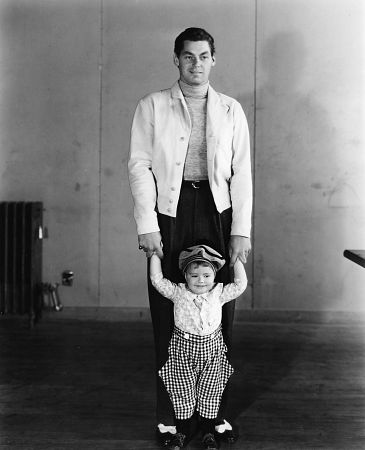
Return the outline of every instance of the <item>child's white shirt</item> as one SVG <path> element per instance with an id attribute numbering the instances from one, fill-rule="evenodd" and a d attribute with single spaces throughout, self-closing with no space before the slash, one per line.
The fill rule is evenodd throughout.
<path id="1" fill-rule="evenodd" d="M 230 283 L 224 286 L 223 283 L 217 283 L 209 292 L 202 294 L 195 294 L 189 290 L 186 284 L 182 283 L 176 284 L 163 277 L 162 271 L 151 277 L 152 284 L 162 295 L 174 302 L 174 318 L 175 326 L 184 331 L 192 334 L 201 335 L 208 335 L 215 331 L 221 324 L 223 304 L 235 299 L 244 292 L 247 285 L 247 279 L 243 280 L 235 279 L 234 283 Z"/>

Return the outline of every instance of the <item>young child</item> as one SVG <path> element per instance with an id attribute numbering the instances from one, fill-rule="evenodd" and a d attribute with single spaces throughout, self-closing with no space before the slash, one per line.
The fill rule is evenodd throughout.
<path id="1" fill-rule="evenodd" d="M 161 294 L 174 303 L 174 321 L 175 325 L 169 348 L 169 356 L 166 363 L 159 372 L 171 399 L 176 417 L 176 433 L 169 448 L 171 450 L 178 450 L 184 446 L 190 427 L 190 422 L 195 410 L 198 412 L 203 436 L 204 449 L 218 449 L 214 436 L 214 426 L 224 388 L 233 370 L 225 355 L 227 349 L 224 343 L 221 328 L 222 304 L 237 298 L 247 287 L 247 278 L 243 264 L 238 260 L 234 267 L 234 282 L 224 286 L 220 283 L 215 283 L 215 276 L 225 263 L 223 256 L 207 245 L 198 245 L 187 248 L 179 254 L 179 268 L 183 273 L 187 283 L 176 284 L 163 277 L 160 258 L 153 254 L 150 261 L 150 277 L 153 285 Z"/>

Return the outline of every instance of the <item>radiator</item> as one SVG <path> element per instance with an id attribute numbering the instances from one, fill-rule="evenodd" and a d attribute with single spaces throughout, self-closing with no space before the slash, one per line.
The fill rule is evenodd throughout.
<path id="1" fill-rule="evenodd" d="M 42 202 L 0 202 L 0 314 L 28 314 L 31 324 L 35 323 L 40 316 L 43 302 L 42 295 L 42 220 L 43 207 Z"/>

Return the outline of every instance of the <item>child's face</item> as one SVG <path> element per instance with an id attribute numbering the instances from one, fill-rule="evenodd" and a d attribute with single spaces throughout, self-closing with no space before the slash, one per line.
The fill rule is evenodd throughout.
<path id="1" fill-rule="evenodd" d="M 185 275 L 186 282 L 189 288 L 193 293 L 198 294 L 203 294 L 211 290 L 214 284 L 215 274 L 213 269 L 209 264 L 203 265 L 195 263 L 191 263 L 186 270 Z"/>

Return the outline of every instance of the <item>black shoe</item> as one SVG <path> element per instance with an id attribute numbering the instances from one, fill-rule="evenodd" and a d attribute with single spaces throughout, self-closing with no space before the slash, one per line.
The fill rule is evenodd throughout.
<path id="1" fill-rule="evenodd" d="M 234 429 L 230 430 L 226 430 L 222 432 L 215 431 L 215 435 L 216 439 L 220 442 L 224 442 L 229 444 L 233 444 L 234 443 L 238 440 L 239 436 L 238 432 L 236 431 L 235 427 L 231 427 Z M 220 422 L 222 423 L 218 423 L 215 425 L 220 425 L 224 423 L 225 421 Z"/>
<path id="2" fill-rule="evenodd" d="M 203 436 L 202 442 L 204 446 L 204 449 L 209 450 L 213 450 L 218 449 L 218 446 L 214 436 L 212 433 L 208 433 Z"/>
<path id="3" fill-rule="evenodd" d="M 184 445 L 186 437 L 184 434 L 180 433 L 176 433 L 175 435 L 171 435 L 173 436 L 170 442 L 168 449 L 171 450 L 179 450 L 184 447 Z"/>
<path id="4" fill-rule="evenodd" d="M 175 435 L 169 432 L 166 432 L 162 433 L 157 427 L 156 433 L 156 437 L 158 442 L 162 447 L 166 447 L 168 446 Z"/>
<path id="5" fill-rule="evenodd" d="M 235 443 L 238 439 L 239 435 L 232 430 L 225 430 L 223 433 L 215 432 L 215 436 L 219 441 L 231 444 Z"/>

